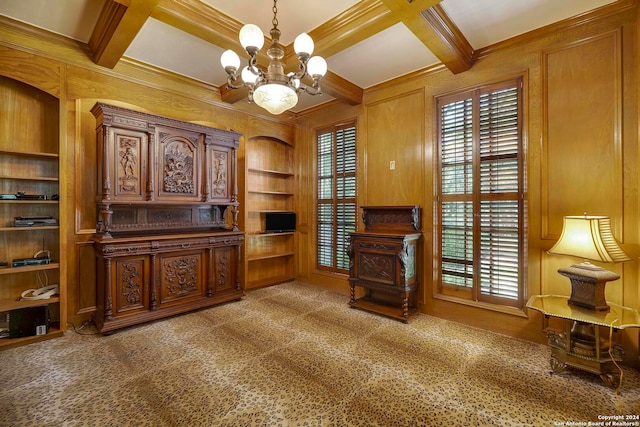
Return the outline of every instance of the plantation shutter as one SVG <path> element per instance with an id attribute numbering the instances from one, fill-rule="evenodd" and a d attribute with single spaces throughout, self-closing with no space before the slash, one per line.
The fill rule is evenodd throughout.
<path id="1" fill-rule="evenodd" d="M 521 142 L 519 122 L 519 87 L 513 87 L 480 94 L 479 104 L 480 190 L 480 295 L 518 300 L 520 293 L 520 259 L 522 235 L 521 230 L 520 189 L 520 152 Z"/>
<path id="2" fill-rule="evenodd" d="M 317 267 L 339 272 L 347 271 L 349 267 L 349 259 L 347 254 L 348 234 L 355 231 L 356 221 L 356 126 L 352 123 L 347 125 L 339 126 L 319 133 L 317 142 L 318 156 L 318 173 L 317 192 L 318 196 L 317 221 Z"/>
<path id="3" fill-rule="evenodd" d="M 523 256 L 523 223 L 522 146 L 520 108 L 520 80 L 501 85 L 456 95 L 438 100 L 439 119 L 440 192 L 438 196 L 440 229 L 440 275 L 439 290 L 444 293 L 475 300 L 513 306 L 522 306 L 523 290 L 521 269 Z"/>
<path id="4" fill-rule="evenodd" d="M 442 218 L 442 257 L 441 261 L 442 281 L 450 286 L 472 289 L 473 283 L 473 194 L 472 189 L 473 143 L 472 98 L 468 98 L 442 106 L 441 129 L 441 186 L 442 202 L 441 206 Z"/>

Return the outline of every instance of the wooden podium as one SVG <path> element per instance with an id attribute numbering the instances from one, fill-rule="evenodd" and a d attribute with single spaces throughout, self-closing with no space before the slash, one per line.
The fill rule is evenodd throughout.
<path id="1" fill-rule="evenodd" d="M 407 323 L 411 315 L 417 313 L 416 292 L 419 285 L 417 267 L 418 242 L 421 236 L 420 225 L 420 206 L 370 206 L 362 208 L 362 215 L 365 228 L 363 232 L 350 233 L 350 243 L 348 249 L 350 260 L 350 306 L 388 316 Z M 365 295 L 357 300 L 355 287 L 365 288 Z"/>

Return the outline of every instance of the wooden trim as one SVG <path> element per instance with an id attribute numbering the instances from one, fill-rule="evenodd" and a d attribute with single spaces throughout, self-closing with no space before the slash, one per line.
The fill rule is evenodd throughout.
<path id="1" fill-rule="evenodd" d="M 139 0 L 126 6 L 114 0 L 107 0 L 102 10 L 88 44 L 93 53 L 95 63 L 108 68 L 113 68 L 117 63 L 144 25 L 147 19 L 160 0 Z"/>
<path id="2" fill-rule="evenodd" d="M 420 15 L 430 28 L 430 36 L 428 40 L 423 40 L 431 52 L 435 54 L 450 71 L 455 74 L 469 70 L 475 62 L 475 51 L 459 29 L 447 14 L 439 3 L 430 8 L 421 12 Z"/>

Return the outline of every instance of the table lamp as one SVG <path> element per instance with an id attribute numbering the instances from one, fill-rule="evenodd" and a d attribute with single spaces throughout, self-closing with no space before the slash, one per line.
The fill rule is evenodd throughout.
<path id="1" fill-rule="evenodd" d="M 621 278 L 618 274 L 592 264 L 588 260 L 603 262 L 622 262 L 631 260 L 621 248 L 616 241 L 611 230 L 609 217 L 603 216 L 565 216 L 563 222 L 563 228 L 560 238 L 547 253 L 567 255 L 583 258 L 585 262 L 557 270 L 559 274 L 569 278 L 571 283 L 571 296 L 568 303 L 601 312 L 610 311 L 605 299 L 605 283 Z"/>

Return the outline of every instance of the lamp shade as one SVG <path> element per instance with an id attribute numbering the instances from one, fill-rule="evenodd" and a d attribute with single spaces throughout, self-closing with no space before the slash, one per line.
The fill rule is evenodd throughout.
<path id="1" fill-rule="evenodd" d="M 254 92 L 253 97 L 256 104 L 270 112 L 272 114 L 277 115 L 295 106 L 298 101 L 298 97 L 294 89 L 285 85 L 277 83 L 270 83 L 259 86 Z"/>
<path id="2" fill-rule="evenodd" d="M 240 63 L 240 59 L 238 55 L 232 50 L 225 50 L 221 56 L 221 63 L 224 68 L 231 67 L 235 70 L 239 69 Z"/>
<path id="3" fill-rule="evenodd" d="M 620 247 L 613 236 L 611 229 L 609 217 L 603 216 L 565 216 L 563 222 L 563 229 L 560 238 L 552 248 L 547 252 L 551 254 L 557 254 L 568 255 L 601 262 L 622 262 L 631 260 L 627 255 Z"/>
<path id="4" fill-rule="evenodd" d="M 320 77 L 325 75 L 327 71 L 327 63 L 322 57 L 318 56 L 314 56 L 309 59 L 307 66 L 308 73 L 312 76 L 320 76 Z"/>
<path id="5" fill-rule="evenodd" d="M 298 35 L 294 41 L 294 50 L 297 55 L 303 53 L 309 55 L 313 54 L 314 47 L 314 43 L 311 37 L 306 33 L 302 33 Z"/>
<path id="6" fill-rule="evenodd" d="M 241 75 L 242 80 L 247 84 L 255 85 L 257 80 L 259 76 L 250 71 L 249 67 L 245 66 L 242 70 Z"/>
<path id="7" fill-rule="evenodd" d="M 262 31 L 257 25 L 253 24 L 245 24 L 241 29 L 239 33 L 239 39 L 242 46 L 246 49 L 251 47 L 255 47 L 259 51 L 263 47 L 264 43 L 264 36 Z"/>

